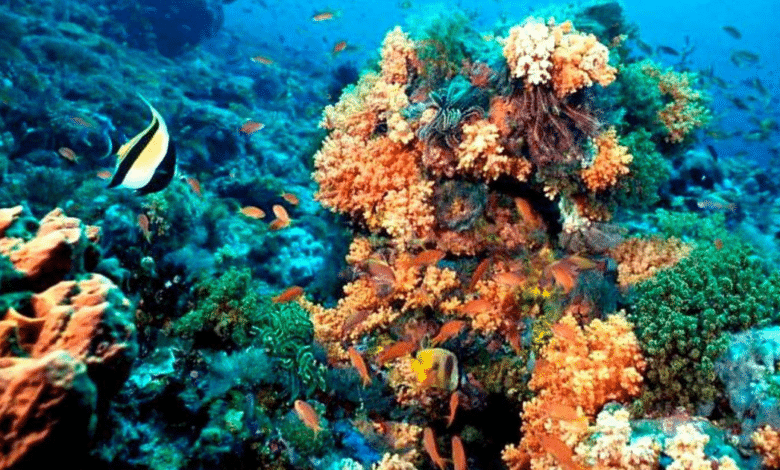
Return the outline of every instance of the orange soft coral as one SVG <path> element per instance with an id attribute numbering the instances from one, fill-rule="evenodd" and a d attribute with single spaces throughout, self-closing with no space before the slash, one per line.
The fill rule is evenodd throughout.
<path id="1" fill-rule="evenodd" d="M 402 242 L 413 237 L 423 237 L 431 228 L 434 221 L 432 208 L 428 202 L 432 192 L 432 183 L 424 181 L 418 168 L 419 154 L 399 143 L 392 142 L 389 138 L 383 137 L 367 140 L 335 129 L 326 139 L 314 158 L 316 171 L 312 176 L 320 186 L 316 198 L 335 211 L 349 213 L 365 222 L 371 231 L 385 230 Z"/>
<path id="2" fill-rule="evenodd" d="M 626 287 L 654 276 L 659 270 L 672 267 L 680 260 L 688 256 L 692 247 L 675 238 L 664 240 L 657 238 L 643 239 L 633 238 L 625 241 L 611 250 L 610 254 L 618 263 L 618 282 L 621 287 Z"/>
<path id="3" fill-rule="evenodd" d="M 473 123 L 463 125 L 463 135 L 462 140 L 457 150 L 458 163 L 457 168 L 458 172 L 464 172 L 468 175 L 474 175 L 489 181 L 494 180 L 503 174 L 509 174 L 519 181 L 526 181 L 532 169 L 530 162 L 521 158 L 513 158 L 503 154 L 504 149 L 499 143 L 499 127 L 487 120 L 481 119 Z"/>
<path id="4" fill-rule="evenodd" d="M 763 460 L 762 465 L 768 469 L 780 469 L 780 432 L 772 428 L 768 425 L 766 425 L 752 434 L 752 439 L 758 453 L 763 456 Z"/>
<path id="5" fill-rule="evenodd" d="M 618 176 L 627 174 L 629 171 L 628 166 L 633 159 L 632 155 L 628 153 L 628 148 L 619 144 L 616 132 L 614 128 L 610 128 L 595 138 L 594 142 L 596 149 L 596 155 L 592 164 L 581 172 L 582 178 L 588 188 L 592 191 L 601 191 L 616 184 Z"/>
<path id="6" fill-rule="evenodd" d="M 712 117 L 710 112 L 704 105 L 704 98 L 702 93 L 693 89 L 691 83 L 693 74 L 669 70 L 663 73 L 655 66 L 647 62 L 642 68 L 643 73 L 659 80 L 659 90 L 663 93 L 672 97 L 672 101 L 665 105 L 658 113 L 658 117 L 667 129 L 668 135 L 665 139 L 672 143 L 679 143 L 696 128 L 701 128 L 708 124 Z"/>
<path id="7" fill-rule="evenodd" d="M 414 69 L 419 62 L 415 49 L 414 42 L 410 39 L 408 35 L 401 30 L 400 25 L 395 28 L 386 35 L 382 45 L 380 68 L 383 77 L 388 83 L 401 84 L 407 83 L 410 71 Z"/>
<path id="8" fill-rule="evenodd" d="M 608 65 L 609 51 L 594 35 L 575 32 L 570 21 L 557 26 L 551 20 L 547 26 L 539 20 L 529 19 L 523 24 L 510 29 L 509 36 L 504 42 L 503 52 L 512 77 L 524 80 L 526 88 L 551 83 L 557 97 L 562 98 L 596 82 L 605 87 L 615 80 L 616 69 Z"/>
<path id="9" fill-rule="evenodd" d="M 529 387 L 537 392 L 537 396 L 523 406 L 523 437 L 519 447 L 508 446 L 501 455 L 511 469 L 522 468 L 530 461 L 532 468 L 556 465 L 556 460 L 546 451 L 550 448 L 544 444 L 544 436 L 553 435 L 571 449 L 587 435 L 587 423 L 606 402 L 615 400 L 623 401 L 640 394 L 645 363 L 630 323 L 620 315 L 612 315 L 606 321 L 596 320 L 582 330 L 571 316 L 565 317 L 553 326 L 554 336 L 541 352 L 541 357 L 537 362 Z M 561 418 L 562 409 L 567 415 L 565 419 Z"/>
<path id="10" fill-rule="evenodd" d="M 552 55 L 553 70 L 552 75 L 552 82 L 556 95 L 560 98 L 573 93 L 596 82 L 603 86 L 607 86 L 615 80 L 616 68 L 608 66 L 609 50 L 592 34 L 571 33 L 566 30 L 570 28 L 570 23 L 566 21 L 555 33 L 561 37 L 556 43 L 556 47 Z"/>

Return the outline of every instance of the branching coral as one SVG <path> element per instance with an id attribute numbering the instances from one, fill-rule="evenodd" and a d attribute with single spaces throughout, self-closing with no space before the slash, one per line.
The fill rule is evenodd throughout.
<path id="1" fill-rule="evenodd" d="M 618 176 L 628 174 L 629 170 L 628 166 L 634 158 L 628 152 L 628 148 L 619 144 L 616 132 L 613 127 L 593 139 L 596 150 L 595 159 L 587 169 L 582 170 L 581 175 L 586 185 L 591 191 L 596 192 L 601 191 L 616 184 Z"/>

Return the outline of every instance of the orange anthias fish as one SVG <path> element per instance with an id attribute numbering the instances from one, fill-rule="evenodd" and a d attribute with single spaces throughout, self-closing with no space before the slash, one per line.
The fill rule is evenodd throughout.
<path id="1" fill-rule="evenodd" d="M 251 60 L 256 63 L 260 63 L 265 65 L 269 65 L 273 64 L 273 60 L 267 57 L 260 55 L 253 57 Z"/>
<path id="2" fill-rule="evenodd" d="M 543 279 L 550 279 L 551 276 L 563 289 L 567 295 L 575 286 L 578 274 L 577 268 L 575 264 L 565 259 L 554 262 L 546 267 L 543 272 Z"/>
<path id="3" fill-rule="evenodd" d="M 459 436 L 452 436 L 451 441 L 452 455 L 452 459 L 454 470 L 467 470 L 467 461 L 465 452 L 464 447 L 462 441 Z"/>
<path id="4" fill-rule="evenodd" d="M 576 329 L 567 324 L 561 323 L 556 323 L 551 326 L 551 330 L 553 334 L 558 337 L 567 341 L 572 342 L 577 339 L 577 333 Z"/>
<path id="5" fill-rule="evenodd" d="M 440 470 L 444 470 L 446 467 L 446 462 L 441 456 L 438 451 L 436 444 L 436 440 L 433 431 L 430 427 L 425 427 L 423 434 L 423 444 L 426 451 L 434 463 Z"/>
<path id="6" fill-rule="evenodd" d="M 377 362 L 381 365 L 387 362 L 414 352 L 417 347 L 416 344 L 410 341 L 399 341 L 381 351 L 377 357 Z"/>
<path id="7" fill-rule="evenodd" d="M 347 42 L 345 41 L 338 41 L 334 46 L 331 53 L 335 54 L 341 52 L 345 50 L 347 46 Z"/>
<path id="8" fill-rule="evenodd" d="M 546 434 L 542 434 L 539 439 L 541 445 L 543 449 L 557 459 L 557 460 L 562 467 L 567 470 L 584 470 L 584 467 L 573 461 L 573 452 L 570 447 L 565 444 L 562 440 L 554 436 Z"/>
<path id="9" fill-rule="evenodd" d="M 441 250 L 426 250 L 416 255 L 412 261 L 412 265 L 416 266 L 420 266 L 435 265 L 440 261 L 446 256 L 445 252 Z"/>
<path id="10" fill-rule="evenodd" d="M 202 194 L 200 182 L 195 178 L 193 177 L 187 177 L 186 181 L 195 194 L 199 197 L 202 197 Z"/>
<path id="11" fill-rule="evenodd" d="M 344 322 L 342 329 L 342 336 L 350 331 L 356 326 L 361 323 L 367 318 L 370 313 L 370 311 L 366 309 L 361 309 L 351 314 Z"/>
<path id="12" fill-rule="evenodd" d="M 273 297 L 272 301 L 276 303 L 283 303 L 291 301 L 301 296 L 304 292 L 303 288 L 299 286 L 291 286 L 277 296 Z"/>
<path id="13" fill-rule="evenodd" d="M 462 320 L 451 320 L 442 325 L 439 331 L 436 336 L 431 339 L 431 344 L 435 346 L 440 343 L 445 341 L 450 338 L 457 335 L 463 328 L 466 324 L 466 322 Z"/>
<path id="14" fill-rule="evenodd" d="M 526 224 L 533 229 L 541 228 L 542 222 L 541 218 L 534 210 L 530 202 L 523 198 L 518 197 L 514 199 L 516 208 L 520 216 Z"/>
<path id="15" fill-rule="evenodd" d="M 273 205 L 272 209 L 275 215 L 276 215 L 276 219 L 269 224 L 269 228 L 272 230 L 277 230 L 285 228 L 290 225 L 291 221 L 287 212 L 282 205 Z"/>
<path id="16" fill-rule="evenodd" d="M 246 206 L 239 211 L 244 215 L 251 218 L 256 219 L 260 219 L 265 217 L 265 212 L 261 209 L 257 207 L 253 206 Z"/>
<path id="17" fill-rule="evenodd" d="M 62 147 L 58 149 L 58 154 L 67 160 L 71 162 L 76 163 L 78 162 L 78 158 L 74 151 L 71 149 L 66 147 Z"/>
<path id="18" fill-rule="evenodd" d="M 106 170 L 102 170 L 97 173 L 97 177 L 103 180 L 105 180 L 110 179 L 113 175 L 112 171 Z"/>
<path id="19" fill-rule="evenodd" d="M 475 269 L 469 284 L 468 289 L 469 291 L 473 290 L 477 283 L 484 275 L 487 270 L 490 266 L 491 262 L 491 258 L 489 257 L 483 260 L 479 263 Z"/>
<path id="20" fill-rule="evenodd" d="M 513 272 L 502 272 L 494 275 L 493 278 L 496 282 L 512 287 L 522 287 L 526 281 L 525 277 Z"/>
<path id="21" fill-rule="evenodd" d="M 312 406 L 303 400 L 296 400 L 294 403 L 294 408 L 298 416 L 305 425 L 316 433 L 320 431 L 321 429 L 318 416 Z"/>
<path id="22" fill-rule="evenodd" d="M 458 407 L 460 403 L 460 392 L 456 391 L 451 394 L 449 404 L 449 414 L 447 424 L 447 428 L 453 423 L 456 413 Z"/>
<path id="23" fill-rule="evenodd" d="M 299 198 L 293 194 L 288 192 L 284 192 L 281 196 L 283 199 L 294 206 L 299 204 Z"/>
<path id="24" fill-rule="evenodd" d="M 317 22 L 319 22 L 333 19 L 334 18 L 334 14 L 330 11 L 326 11 L 326 12 L 319 13 L 312 16 L 312 21 Z"/>
<path id="25" fill-rule="evenodd" d="M 487 300 L 483 299 L 476 299 L 468 302 L 462 306 L 461 311 L 468 314 L 478 314 L 487 311 L 493 304 Z"/>
<path id="26" fill-rule="evenodd" d="M 147 242 L 149 242 L 151 239 L 150 222 L 148 216 L 144 214 L 139 214 L 137 220 L 140 228 Z"/>
<path id="27" fill-rule="evenodd" d="M 367 258 L 365 263 L 369 274 L 374 282 L 382 284 L 387 284 L 391 286 L 395 283 L 395 276 L 393 270 L 388 263 L 381 259 L 374 256 Z"/>
<path id="28" fill-rule="evenodd" d="M 354 348 L 355 347 L 349 346 L 348 352 L 352 365 L 357 369 L 362 379 L 364 387 L 369 385 L 372 381 L 372 380 L 368 372 L 367 366 L 363 358 Z"/>
<path id="29" fill-rule="evenodd" d="M 250 135 L 264 128 L 264 124 L 258 122 L 252 121 L 246 121 L 239 129 L 239 131 L 247 135 Z"/>

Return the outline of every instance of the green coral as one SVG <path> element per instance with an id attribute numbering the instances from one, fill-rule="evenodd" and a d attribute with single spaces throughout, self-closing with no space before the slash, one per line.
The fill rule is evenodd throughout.
<path id="1" fill-rule="evenodd" d="M 318 402 L 310 401 L 310 403 L 319 417 L 320 431 L 316 432 L 306 426 L 296 414 L 292 411 L 284 415 L 277 423 L 277 428 L 282 437 L 297 454 L 302 457 L 322 457 L 334 447 L 334 437 L 332 431 L 329 429 L 327 420 L 324 417 L 325 407 Z M 304 462 L 296 462 L 301 465 Z"/>
<path id="2" fill-rule="evenodd" d="M 671 165 L 658 151 L 651 139 L 651 134 L 643 129 L 638 129 L 620 138 L 620 144 L 628 147 L 633 159 L 630 165 L 630 173 L 619 182 L 615 197 L 619 206 L 624 207 L 645 208 L 651 206 L 660 200 L 658 193 L 660 186 L 669 179 L 671 171 Z"/>
<path id="3" fill-rule="evenodd" d="M 636 286 L 636 298 L 629 313 L 629 318 L 636 326 L 636 333 L 645 354 L 648 365 L 646 377 L 647 391 L 642 398 L 646 408 L 673 408 L 679 405 L 691 408 L 698 403 L 710 401 L 717 395 L 717 385 L 713 362 L 727 348 L 728 338 L 726 333 L 740 331 L 750 327 L 777 324 L 780 320 L 780 273 L 768 270 L 750 247 L 737 238 L 727 234 L 721 225 L 699 219 L 698 229 L 686 218 L 665 213 L 660 217 L 662 225 L 677 236 L 694 235 L 719 235 L 723 246 L 719 249 L 711 238 L 701 238 L 690 255 L 672 268 L 659 272 L 655 277 Z M 679 221 L 677 226 L 670 222 Z"/>
<path id="4" fill-rule="evenodd" d="M 250 270 L 232 268 L 215 280 L 207 278 L 196 286 L 197 307 L 173 323 L 172 328 L 176 334 L 195 338 L 196 343 L 216 342 L 218 346 L 234 349 L 244 349 L 253 344 L 265 350 L 274 362 L 274 366 L 285 372 L 277 378 L 286 381 L 286 388 L 294 397 L 302 393 L 311 394 L 316 389 L 325 390 L 326 367 L 315 358 L 313 346 L 313 327 L 306 312 L 296 303 L 274 303 L 269 298 L 260 296 L 253 285 Z"/>

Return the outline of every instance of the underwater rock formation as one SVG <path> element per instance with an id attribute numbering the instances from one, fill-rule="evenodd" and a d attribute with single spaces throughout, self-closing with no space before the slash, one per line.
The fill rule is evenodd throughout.
<path id="1" fill-rule="evenodd" d="M 90 240 L 97 240 L 97 227 L 84 226 L 78 219 L 66 217 L 59 208 L 43 218 L 34 238 L 0 238 L 1 251 L 12 263 L 4 263 L 2 279 L 14 279 L 19 282 L 4 282 L 0 303 L 6 310 L 0 323 L 0 423 L 0 468 L 32 468 L 50 464 L 67 450 L 86 449 L 98 419 L 96 412 L 116 393 L 128 376 L 137 351 L 131 304 L 111 281 L 99 274 L 90 274 L 77 280 L 61 280 L 66 274 L 82 274 L 84 252 L 89 252 Z M 13 220 L 21 215 L 21 209 L 3 211 L 0 219 L 13 222 L 0 224 L 4 232 L 20 233 L 21 229 Z M 42 286 L 48 287 L 37 293 L 29 292 Z"/>

